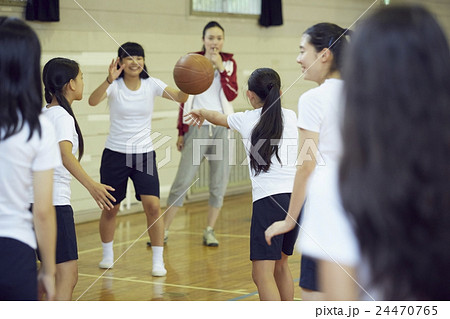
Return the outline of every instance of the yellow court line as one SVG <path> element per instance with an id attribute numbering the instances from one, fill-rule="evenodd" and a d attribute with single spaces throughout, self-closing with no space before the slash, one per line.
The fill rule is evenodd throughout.
<path id="1" fill-rule="evenodd" d="M 223 234 L 216 234 L 217 239 L 218 238 L 242 238 L 249 239 L 250 237 L 249 235 L 245 235 Z M 102 248 L 100 244 L 99 246 L 95 248 L 78 251 L 78 255 L 84 254 L 88 253 L 102 250 Z M 176 231 L 171 232 L 171 234 L 193 235 L 197 235 L 200 236 L 204 234 L 202 233 L 194 232 Z M 137 240 L 128 240 L 130 241 L 116 242 L 112 246 L 117 247 L 123 245 L 127 245 L 134 242 Z M 142 238 L 138 240 L 137 241 L 138 242 L 144 241 L 147 242 L 149 238 Z"/>
<path id="2" fill-rule="evenodd" d="M 102 278 L 109 279 L 120 281 L 140 283 L 147 284 L 157 285 L 161 285 L 171 287 L 198 290 L 210 291 L 226 293 L 244 295 L 249 293 L 248 291 L 242 290 L 227 290 L 212 288 L 199 287 L 183 285 L 172 284 L 160 282 L 157 282 L 142 280 L 127 278 L 112 277 L 108 276 L 108 277 L 105 276 Z M 94 278 L 98 278 L 98 275 L 94 275 L 86 274 L 79 273 L 78 275 L 81 276 Z"/>

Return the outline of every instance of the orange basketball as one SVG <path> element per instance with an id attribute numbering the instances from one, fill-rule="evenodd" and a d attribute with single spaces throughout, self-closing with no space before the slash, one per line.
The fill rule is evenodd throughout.
<path id="1" fill-rule="evenodd" d="M 185 93 L 194 95 L 199 94 L 207 90 L 212 84 L 214 77 L 214 69 L 212 64 L 205 56 L 198 54 L 187 54 L 179 59 L 174 67 L 173 74 L 174 80 L 178 88 Z"/>

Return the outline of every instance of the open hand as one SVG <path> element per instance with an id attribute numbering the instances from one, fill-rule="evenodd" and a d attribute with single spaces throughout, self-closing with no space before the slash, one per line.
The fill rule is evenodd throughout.
<path id="1" fill-rule="evenodd" d="M 201 109 L 197 109 L 199 110 L 193 110 L 189 113 L 184 116 L 186 118 L 187 122 L 190 126 L 197 126 L 200 128 L 205 120 L 205 118 L 201 113 Z"/>
<path id="2" fill-rule="evenodd" d="M 38 273 L 38 300 L 43 300 L 45 296 L 45 300 L 50 301 L 56 300 L 55 299 L 55 275 L 53 274 L 54 275 L 45 274 L 43 270 L 41 268 Z"/>
<path id="3" fill-rule="evenodd" d="M 113 59 L 109 67 L 108 73 L 109 71 L 108 79 L 111 83 L 119 77 L 125 66 L 123 63 L 118 69 L 117 67 L 119 63 L 119 58 L 116 58 L 116 60 Z"/>
<path id="4" fill-rule="evenodd" d="M 89 190 L 89 191 L 91 195 L 97 203 L 100 209 L 104 209 L 109 210 L 113 208 L 114 208 L 113 202 L 117 201 L 116 200 L 109 192 L 110 191 L 115 191 L 115 189 L 109 185 L 105 185 L 100 183 L 95 182 L 92 186 Z"/>

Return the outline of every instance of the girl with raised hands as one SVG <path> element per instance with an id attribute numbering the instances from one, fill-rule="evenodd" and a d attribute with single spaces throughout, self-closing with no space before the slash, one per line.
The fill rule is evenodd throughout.
<path id="1" fill-rule="evenodd" d="M 121 202 L 126 196 L 127 183 L 129 178 L 133 181 L 137 199 L 142 202 L 147 221 L 147 229 L 152 245 L 153 259 L 152 276 L 165 276 L 167 272 L 164 265 L 163 254 L 164 221 L 161 217 L 160 206 L 160 187 L 156 162 L 156 156 L 151 137 L 151 123 L 155 97 L 159 96 L 182 104 L 187 100 L 188 95 L 177 89 L 167 86 L 163 81 L 149 76 L 145 63 L 145 53 L 141 45 L 131 42 L 127 42 L 118 49 L 118 58 L 110 63 L 108 76 L 91 95 L 89 99 L 89 104 L 94 107 L 107 98 L 110 111 L 110 128 L 102 158 L 100 172 L 102 182 L 112 186 L 116 189 L 112 194 L 117 200 L 111 210 L 103 209 L 100 220 L 100 234 L 103 250 L 103 258 L 99 264 L 100 268 L 112 268 L 114 264 L 113 242 L 116 223 L 116 218 Z"/>

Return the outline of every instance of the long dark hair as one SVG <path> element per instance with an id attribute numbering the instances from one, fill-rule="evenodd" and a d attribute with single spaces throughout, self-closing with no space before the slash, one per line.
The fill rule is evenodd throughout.
<path id="1" fill-rule="evenodd" d="M 203 29 L 202 35 L 202 39 L 204 40 L 207 30 L 211 28 L 216 27 L 220 28 L 223 32 L 224 33 L 225 33 L 224 29 L 218 22 L 214 21 L 211 21 L 207 23 Z M 202 49 L 202 51 L 205 51 L 205 48 L 203 44 Z"/>
<path id="2" fill-rule="evenodd" d="M 259 68 L 252 73 L 248 81 L 248 89 L 256 94 L 264 103 L 261 110 L 261 116 L 258 122 L 253 129 L 251 137 L 250 162 L 251 169 L 258 175 L 262 172 L 268 172 L 272 163 L 272 157 L 275 153 L 277 160 L 281 163 L 278 153 L 279 147 L 279 139 L 281 138 L 283 130 L 283 119 L 281 105 L 280 92 L 281 82 L 278 73 L 272 69 L 268 68 Z M 254 154 L 258 154 L 260 158 L 255 158 Z"/>
<path id="3" fill-rule="evenodd" d="M 41 129 L 39 118 L 42 108 L 42 87 L 40 75 L 40 63 L 41 49 L 39 41 L 36 34 L 29 26 L 19 19 L 6 17 L 0 17 L 0 111 L 0 141 L 4 140 L 20 131 L 26 122 L 30 129 L 28 140 L 31 138 L 36 130 L 41 137 Z"/>
<path id="4" fill-rule="evenodd" d="M 447 247 L 450 242 L 450 67 L 450 52 L 446 38 L 442 30 L 430 13 L 420 6 L 394 6 L 380 10 L 367 19 L 355 32 L 345 64 L 344 75 L 346 104 L 343 129 L 344 152 L 340 168 L 340 184 L 343 204 L 354 224 L 364 260 L 369 264 L 372 287 L 382 292 L 384 299 L 393 300 L 409 299 L 430 300 L 450 300 L 450 254 Z"/>
<path id="5" fill-rule="evenodd" d="M 47 62 L 43 70 L 43 79 L 45 90 L 45 99 L 47 103 L 51 103 L 54 96 L 61 107 L 62 107 L 73 117 L 76 131 L 78 135 L 78 160 L 81 160 L 84 153 L 84 142 L 80 127 L 74 114 L 71 106 L 65 97 L 63 92 L 64 88 L 69 81 L 75 79 L 80 71 L 79 66 L 77 62 L 69 59 L 58 57 L 59 58 L 54 58 Z"/>
<path id="6" fill-rule="evenodd" d="M 351 30 L 345 29 L 335 24 L 329 23 L 319 23 L 307 29 L 304 33 L 309 36 L 309 43 L 314 46 L 317 52 L 319 52 L 326 48 L 328 48 L 332 53 L 334 58 L 331 67 L 330 72 L 337 71 L 335 70 L 341 71 L 342 67 L 342 62 L 345 49 L 348 43 L 346 36 L 351 36 Z"/>
<path id="7" fill-rule="evenodd" d="M 143 48 L 140 44 L 132 42 L 126 42 L 119 47 L 118 52 L 118 56 L 121 60 L 126 57 L 141 56 L 145 59 L 145 53 Z M 149 76 L 146 65 L 144 62 L 143 72 L 142 70 L 138 77 L 145 79 L 149 78 Z M 124 77 L 124 73 L 123 70 L 119 76 L 120 77 Z M 117 68 L 119 69 L 120 67 L 118 64 Z"/>

